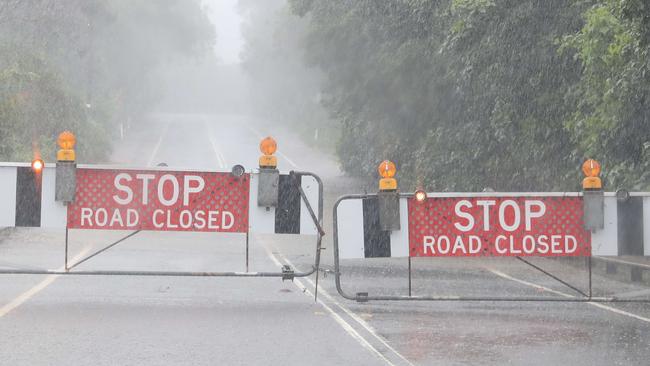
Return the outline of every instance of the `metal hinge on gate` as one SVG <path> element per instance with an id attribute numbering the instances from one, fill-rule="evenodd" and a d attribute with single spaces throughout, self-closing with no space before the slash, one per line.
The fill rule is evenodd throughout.
<path id="1" fill-rule="evenodd" d="M 282 270 L 282 281 L 289 280 L 293 281 L 293 280 L 295 276 L 294 272 L 289 265 L 283 265 Z"/>

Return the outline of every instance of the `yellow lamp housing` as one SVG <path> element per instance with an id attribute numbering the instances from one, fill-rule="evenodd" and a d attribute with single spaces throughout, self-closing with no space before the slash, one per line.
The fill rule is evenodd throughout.
<path id="1" fill-rule="evenodd" d="M 602 182 L 599 176 L 601 171 L 601 166 L 599 162 L 593 159 L 587 159 L 582 166 L 582 170 L 585 177 L 582 182 L 583 190 L 602 190 Z"/>
<path id="2" fill-rule="evenodd" d="M 271 155 L 262 155 L 259 159 L 259 167 L 262 168 L 268 168 L 273 169 L 277 167 L 277 159 L 275 156 Z"/>
<path id="3" fill-rule="evenodd" d="M 277 150 L 277 145 L 276 140 L 269 136 L 262 139 L 259 146 L 260 150 L 263 155 L 259 159 L 259 168 L 275 169 L 277 166 L 277 158 L 273 155 Z"/>
<path id="4" fill-rule="evenodd" d="M 57 161 L 75 161 L 76 159 L 76 155 L 74 150 L 73 150 L 62 149 L 57 151 Z"/>
<path id="5" fill-rule="evenodd" d="M 588 177 L 584 178 L 582 183 L 583 189 L 584 190 L 601 190 L 602 188 L 602 182 L 600 178 L 598 177 Z"/>
<path id="6" fill-rule="evenodd" d="M 382 191 L 392 191 L 397 190 L 397 182 L 395 178 L 381 178 L 379 182 L 379 190 Z"/>
<path id="7" fill-rule="evenodd" d="M 388 160 L 384 160 L 379 164 L 378 169 L 378 174 L 382 177 L 379 182 L 379 191 L 393 191 L 397 190 L 397 182 L 394 177 L 396 173 L 396 166 L 392 161 Z"/>
<path id="8" fill-rule="evenodd" d="M 74 149 L 76 142 L 76 137 L 72 132 L 68 131 L 64 131 L 59 135 L 57 139 L 57 143 L 61 149 L 57 151 L 57 161 L 76 161 L 76 155 Z"/>

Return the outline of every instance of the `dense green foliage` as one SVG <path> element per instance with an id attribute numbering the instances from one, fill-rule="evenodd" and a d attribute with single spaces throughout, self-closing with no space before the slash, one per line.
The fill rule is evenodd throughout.
<path id="1" fill-rule="evenodd" d="M 643 0 L 602 0 L 587 8 L 583 14 L 584 24 L 580 31 L 565 37 L 561 43 L 567 52 L 573 52 L 583 67 L 580 81 L 569 92 L 567 102 L 574 106 L 573 112 L 566 125 L 574 138 L 577 150 L 601 158 L 613 184 L 637 188 L 650 188 L 650 4 Z"/>
<path id="2" fill-rule="evenodd" d="M 79 137 L 78 156 L 82 161 L 99 161 L 105 159 L 110 151 L 110 141 L 117 133 L 116 125 L 135 123 L 160 99 L 160 66 L 175 58 L 199 55 L 210 49 L 215 37 L 213 28 L 205 16 L 198 0 L 133 1 L 129 0 L 5 0 L 0 3 L 0 161 L 27 161 L 37 152 L 49 160 L 53 158 L 56 134 L 65 129 L 73 130 Z"/>
<path id="3" fill-rule="evenodd" d="M 330 116 L 340 123 L 341 133 L 338 149 L 342 167 L 349 173 L 375 179 L 375 164 L 387 157 L 398 163 L 403 190 L 420 184 L 432 190 L 479 190 L 488 187 L 498 190 L 574 190 L 580 187 L 580 164 L 585 157 L 594 157 L 603 163 L 606 187 L 649 188 L 650 127 L 648 117 L 650 6 L 643 0 L 379 0 L 335 1 L 289 0 L 288 7 L 307 24 L 302 27 L 291 26 L 306 65 L 317 68 L 325 75 L 321 84 L 321 101 Z M 268 22 L 281 29 L 295 23 L 291 17 L 274 15 Z M 278 79 L 290 75 L 276 67 Z"/>

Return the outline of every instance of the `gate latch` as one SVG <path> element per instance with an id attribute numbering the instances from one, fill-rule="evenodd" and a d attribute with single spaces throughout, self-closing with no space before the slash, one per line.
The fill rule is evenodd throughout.
<path id="1" fill-rule="evenodd" d="M 293 280 L 295 276 L 294 272 L 289 265 L 283 265 L 282 268 L 282 281 L 289 280 L 293 281 Z"/>
<path id="2" fill-rule="evenodd" d="M 368 293 L 366 292 L 360 292 L 356 293 L 356 300 L 357 302 L 362 303 L 368 302 Z"/>

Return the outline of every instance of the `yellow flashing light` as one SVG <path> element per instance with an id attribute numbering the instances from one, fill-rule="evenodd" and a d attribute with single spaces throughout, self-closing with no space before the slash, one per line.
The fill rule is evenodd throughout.
<path id="1" fill-rule="evenodd" d="M 273 155 L 277 150 L 277 144 L 275 140 L 272 137 L 268 136 L 261 140 L 260 145 L 260 151 L 265 155 Z"/>
<path id="2" fill-rule="evenodd" d="M 76 137 L 71 131 L 65 131 L 58 135 L 57 142 L 60 148 L 57 153 L 57 161 L 76 161 L 76 155 L 74 149 L 76 142 Z"/>
<path id="3" fill-rule="evenodd" d="M 598 190 L 602 189 L 602 182 L 599 176 L 601 171 L 601 166 L 595 159 L 589 159 L 584 162 L 582 166 L 582 170 L 585 176 L 582 183 L 583 187 L 583 190 Z"/>
<path id="4" fill-rule="evenodd" d="M 378 169 L 379 175 L 382 177 L 379 182 L 379 191 L 392 191 L 397 190 L 397 182 L 394 177 L 396 173 L 396 167 L 394 163 L 388 160 L 384 160 L 379 164 Z"/>
<path id="5" fill-rule="evenodd" d="M 427 199 L 427 195 L 425 191 L 421 189 L 419 189 L 415 191 L 414 196 L 417 202 L 423 202 Z"/>
<path id="6" fill-rule="evenodd" d="M 394 163 L 392 161 L 388 160 L 384 160 L 379 164 L 378 169 L 379 175 L 383 178 L 392 178 L 395 176 L 396 172 L 396 167 Z"/>
<path id="7" fill-rule="evenodd" d="M 76 138 L 74 134 L 72 132 L 68 131 L 63 131 L 65 132 L 60 133 L 57 140 L 57 143 L 61 149 L 73 149 L 76 143 Z"/>
<path id="8" fill-rule="evenodd" d="M 35 158 L 31 163 L 31 166 L 32 170 L 36 173 L 41 173 L 41 172 L 45 166 L 45 164 L 43 160 L 39 158 Z"/>
<path id="9" fill-rule="evenodd" d="M 585 176 L 588 177 L 597 177 L 600 175 L 601 169 L 600 163 L 593 159 L 589 159 L 584 162 L 582 166 L 582 170 Z"/>
<path id="10" fill-rule="evenodd" d="M 261 140 L 260 145 L 260 150 L 263 155 L 259 159 L 259 164 L 260 168 L 271 168 L 273 169 L 277 167 L 277 157 L 273 155 L 277 150 L 277 142 L 271 137 L 269 136 Z"/>

